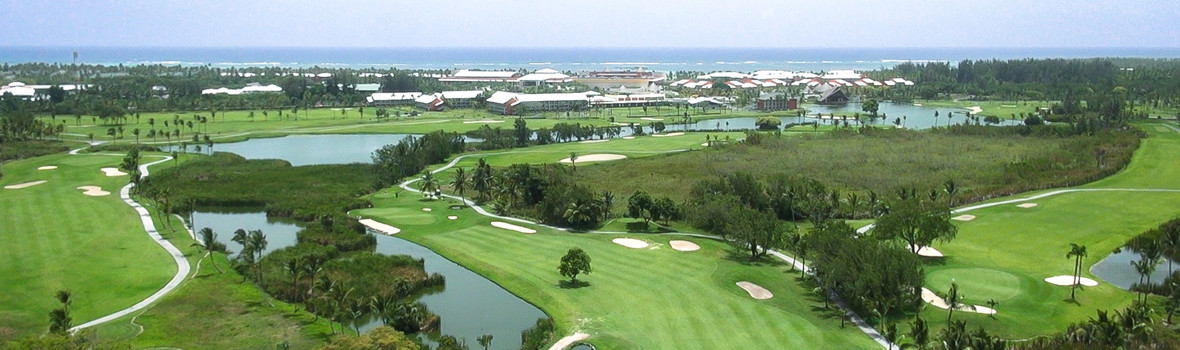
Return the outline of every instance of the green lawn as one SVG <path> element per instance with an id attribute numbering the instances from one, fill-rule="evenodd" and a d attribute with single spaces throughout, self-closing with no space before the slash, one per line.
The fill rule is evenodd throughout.
<path id="1" fill-rule="evenodd" d="M 841 329 L 839 320 L 821 310 L 823 303 L 785 265 L 769 263 L 747 264 L 742 255 L 732 256 L 729 245 L 711 240 L 663 235 L 630 235 L 654 244 L 651 249 L 629 249 L 609 241 L 620 236 L 595 234 L 574 234 L 537 227 L 538 234 L 524 234 L 489 226 L 491 220 L 466 209 L 456 214 L 460 220 L 427 220 L 424 215 L 443 217 L 454 213 L 448 201 L 422 202 L 415 196 L 394 197 L 386 190 L 370 196 L 376 208 L 357 210 L 351 214 L 374 218 L 401 228 L 399 236 L 424 245 L 494 281 L 539 307 L 558 322 L 561 337 L 580 330 L 593 336 L 587 341 L 605 349 L 694 348 L 873 348 L 877 346 L 866 336 L 853 327 Z M 578 278 L 591 284 L 587 288 L 563 289 L 557 267 L 560 257 L 571 247 L 580 247 L 592 256 L 594 273 Z M 735 285 L 737 281 L 750 281 L 763 286 L 775 293 L 775 298 L 763 301 L 754 300 Z M 698 252 L 678 252 L 667 246 L 671 239 L 687 239 L 703 246 Z M 421 207 L 432 207 L 435 214 L 423 214 Z"/>
<path id="2" fill-rule="evenodd" d="M 1117 288 L 1088 273 L 1088 269 L 1134 236 L 1178 215 L 1172 204 L 1180 202 L 1180 193 L 1114 192 L 1081 192 L 1063 194 L 1031 201 L 1039 206 L 1025 209 L 1011 204 L 969 211 L 978 218 L 967 222 L 956 222 L 960 230 L 957 238 L 949 244 L 934 244 L 948 257 L 927 267 L 927 287 L 945 293 L 953 279 L 958 282 L 969 303 L 984 305 L 990 298 L 999 301 L 999 313 L 995 319 L 976 314 L 956 313 L 955 318 L 968 320 L 973 325 L 981 325 L 1006 337 L 1019 338 L 1058 332 L 1070 323 L 1084 320 L 1098 310 L 1122 309 L 1133 301 L 1135 295 Z M 1113 176 L 1078 188 L 1153 188 L 1180 189 L 1180 164 L 1169 158 L 1180 151 L 1180 133 L 1145 122 L 1140 126 L 1150 133 L 1125 170 Z M 1086 245 L 1089 255 L 1084 260 L 1087 272 L 1082 275 L 1099 280 L 1101 285 L 1078 290 L 1078 303 L 1069 302 L 1069 288 L 1054 286 L 1042 281 L 1046 277 L 1072 274 L 1072 260 L 1065 257 L 1071 243 Z M 927 307 L 923 314 L 930 319 L 945 319 L 947 311 Z M 1000 199 L 994 201 L 1032 196 L 1046 191 L 1038 191 Z"/>
<path id="3" fill-rule="evenodd" d="M 122 155 L 68 155 L 60 154 L 4 163 L 0 186 L 43 180 L 48 183 L 21 189 L 0 189 L 0 236 L 5 242 L 0 248 L 0 286 L 15 286 L 0 293 L 0 340 L 47 330 L 49 309 L 57 307 L 53 294 L 59 289 L 71 290 L 75 299 L 72 309 L 74 324 L 79 324 L 132 305 L 162 287 L 176 271 L 173 261 L 145 232 L 133 209 L 119 199 L 118 190 L 128 182 L 128 176 L 106 177 L 99 169 L 105 167 L 118 167 Z M 95 185 L 112 194 L 100 197 L 85 196 L 76 186 Z M 36 170 L 41 166 L 59 166 L 53 170 Z"/>

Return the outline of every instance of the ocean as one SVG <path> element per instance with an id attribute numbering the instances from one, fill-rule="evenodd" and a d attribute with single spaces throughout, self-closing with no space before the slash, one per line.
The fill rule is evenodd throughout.
<path id="1" fill-rule="evenodd" d="M 283 47 L 245 48 L 137 47 L 0 47 L 0 63 L 48 62 L 70 63 L 76 50 L 79 63 L 110 65 L 130 65 L 149 64 L 225 67 L 351 68 L 448 69 L 530 69 L 551 68 L 566 71 L 620 70 L 640 67 L 654 71 L 751 71 L 769 69 L 800 71 L 823 71 L 837 69 L 869 70 L 890 67 L 906 61 L 920 62 L 941 61 L 954 63 L 966 59 L 1071 58 L 1111 57 L 1179 58 L 1180 48 L 305 48 Z"/>

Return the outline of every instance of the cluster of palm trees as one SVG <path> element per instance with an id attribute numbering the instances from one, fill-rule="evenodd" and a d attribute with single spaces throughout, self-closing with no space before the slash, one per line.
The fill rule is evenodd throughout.
<path id="1" fill-rule="evenodd" d="M 253 269 L 255 273 L 256 279 L 260 285 L 263 285 L 262 270 L 260 265 L 262 256 L 268 244 L 266 237 L 261 230 L 253 230 L 247 231 L 243 229 L 237 229 L 230 241 L 238 243 L 243 247 L 236 259 L 245 266 Z"/>
<path id="2" fill-rule="evenodd" d="M 1168 260 L 1168 276 L 1174 273 L 1172 257 L 1180 255 L 1180 223 L 1173 220 L 1145 233 L 1128 243 L 1128 247 L 1139 255 L 1139 259 L 1130 263 L 1140 275 L 1140 281 L 1131 289 L 1139 291 L 1139 300 L 1145 302 L 1148 294 L 1154 290 L 1152 276 L 1163 261 Z"/>
<path id="3" fill-rule="evenodd" d="M 323 276 L 314 282 L 309 292 L 317 292 L 319 295 L 309 294 L 310 298 L 306 302 L 307 307 L 317 315 L 323 315 L 332 322 L 340 324 L 340 332 L 344 332 L 348 326 L 359 336 L 359 327 L 371 317 L 377 318 L 385 325 L 407 334 L 420 331 L 432 313 L 422 302 L 412 302 L 405 299 L 414 292 L 414 286 L 408 281 L 399 279 L 392 282 L 393 292 L 366 297 L 360 295 L 355 288 L 335 280 L 328 276 Z M 336 332 L 334 326 L 331 331 Z"/>

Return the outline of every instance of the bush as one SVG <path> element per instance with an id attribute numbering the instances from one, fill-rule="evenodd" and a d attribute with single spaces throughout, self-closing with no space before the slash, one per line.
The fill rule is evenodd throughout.
<path id="1" fill-rule="evenodd" d="M 534 326 L 522 332 L 522 341 L 521 350 L 535 350 L 546 349 L 556 330 L 553 320 L 548 318 L 543 318 L 537 320 Z"/>
<path id="2" fill-rule="evenodd" d="M 758 118 L 755 122 L 755 124 L 759 130 L 777 130 L 781 124 L 781 120 L 776 117 L 764 116 Z"/>

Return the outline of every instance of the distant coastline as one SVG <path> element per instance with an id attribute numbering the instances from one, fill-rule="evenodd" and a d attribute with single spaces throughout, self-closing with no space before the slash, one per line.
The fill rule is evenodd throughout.
<path id="1" fill-rule="evenodd" d="M 78 63 L 110 65 L 158 65 L 208 66 L 221 68 L 240 67 L 419 69 L 451 70 L 468 68 L 489 70 L 551 68 L 567 71 L 614 70 L 641 68 L 656 71 L 749 71 L 768 69 L 800 71 L 822 71 L 836 69 L 872 70 L 891 67 L 902 62 L 944 61 L 953 63 L 965 59 L 1076 58 L 1105 57 L 1180 58 L 1180 48 L 852 48 L 359 48 L 233 47 L 211 48 L 176 47 L 13 47 L 0 47 L 0 63 L 71 63 L 73 52 L 78 51 Z"/>

